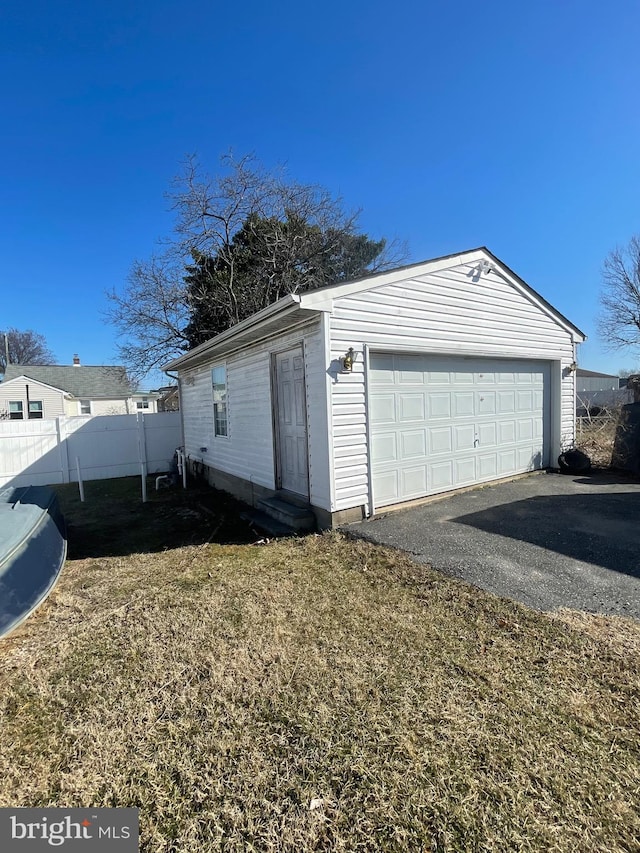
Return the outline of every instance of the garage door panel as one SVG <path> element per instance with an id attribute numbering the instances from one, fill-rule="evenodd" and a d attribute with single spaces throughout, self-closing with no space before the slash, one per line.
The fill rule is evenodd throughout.
<path id="1" fill-rule="evenodd" d="M 378 433 L 372 435 L 371 443 L 372 445 L 372 457 L 382 464 L 390 462 L 394 462 L 398 460 L 397 447 L 397 437 L 395 433 Z"/>
<path id="2" fill-rule="evenodd" d="M 397 361 L 396 365 L 397 371 L 397 380 L 400 385 L 424 385 L 424 357 L 417 355 L 403 355 L 397 357 Z"/>
<path id="3" fill-rule="evenodd" d="M 498 472 L 499 476 L 504 476 L 517 470 L 517 462 L 516 451 L 515 450 L 507 450 L 499 451 L 497 455 L 498 463 Z"/>
<path id="4" fill-rule="evenodd" d="M 478 456 L 478 476 L 480 480 L 484 480 L 497 477 L 498 475 L 498 464 L 497 455 L 495 453 L 487 455 Z"/>
<path id="5" fill-rule="evenodd" d="M 399 471 L 387 471 L 373 474 L 373 491 L 379 506 L 400 501 L 404 499 L 401 495 L 398 487 Z"/>
<path id="6" fill-rule="evenodd" d="M 410 431 L 403 431 L 400 436 L 401 459 L 404 460 L 414 458 L 424 458 L 427 452 L 426 441 L 426 429 Z"/>
<path id="7" fill-rule="evenodd" d="M 530 441 L 533 439 L 534 429 L 533 421 L 530 419 L 520 419 L 517 423 L 517 442 L 526 441 Z"/>
<path id="8" fill-rule="evenodd" d="M 399 394 L 397 398 L 399 403 L 398 410 L 399 420 L 404 421 L 419 420 L 424 421 L 426 414 L 424 394 L 412 394 L 403 392 Z"/>
<path id="9" fill-rule="evenodd" d="M 462 418 L 472 416 L 474 415 L 474 396 L 473 392 L 453 392 L 453 416 L 456 418 Z"/>
<path id="10" fill-rule="evenodd" d="M 463 485 L 476 482 L 476 458 L 468 457 L 466 458 L 456 459 L 454 462 L 454 466 L 455 480 L 456 484 Z"/>
<path id="11" fill-rule="evenodd" d="M 451 383 L 451 376 L 449 370 L 427 370 L 425 378 L 429 386 L 435 386 L 440 385 L 449 386 Z"/>
<path id="12" fill-rule="evenodd" d="M 369 368 L 369 373 L 372 384 L 377 382 L 390 383 L 395 383 L 394 358 L 393 354 L 375 353 L 370 355 Z"/>
<path id="13" fill-rule="evenodd" d="M 496 394 L 493 392 L 485 391 L 478 395 L 477 406 L 476 408 L 478 415 L 492 415 L 496 413 Z"/>
<path id="14" fill-rule="evenodd" d="M 499 391 L 497 394 L 497 408 L 498 414 L 515 413 L 515 391 Z"/>
<path id="15" fill-rule="evenodd" d="M 478 433 L 479 447 L 486 448 L 498 445 L 497 426 L 496 422 L 481 424 L 478 425 Z"/>
<path id="16" fill-rule="evenodd" d="M 428 466 L 428 472 L 430 484 L 434 491 L 445 490 L 453 486 L 453 464 L 451 460 L 438 463 L 434 463 Z"/>
<path id="17" fill-rule="evenodd" d="M 401 482 L 402 494 L 408 499 L 419 497 L 425 494 L 427 487 L 427 466 L 423 465 L 403 469 L 401 473 Z"/>
<path id="18" fill-rule="evenodd" d="M 451 395 L 448 393 L 432 393 L 427 395 L 428 401 L 428 415 L 430 419 L 443 418 L 451 419 Z"/>
<path id="19" fill-rule="evenodd" d="M 374 505 L 378 507 L 542 467 L 547 461 L 548 431 L 549 366 L 543 362 L 403 354 L 373 354 L 368 379 L 372 413 L 370 419 Z"/>
<path id="20" fill-rule="evenodd" d="M 396 398 L 394 394 L 390 393 L 388 394 L 376 394 L 371 396 L 370 404 L 371 418 L 372 424 L 396 423 Z"/>
<path id="21" fill-rule="evenodd" d="M 498 429 L 498 439 L 500 445 L 510 444 L 516 441 L 516 423 L 514 419 L 509 421 L 499 421 L 497 425 Z"/>
<path id="22" fill-rule="evenodd" d="M 527 390 L 529 391 L 518 391 L 516 396 L 517 412 L 528 412 L 532 410 L 534 406 L 533 395 L 533 391 Z"/>
<path id="23" fill-rule="evenodd" d="M 432 428 L 428 430 L 429 440 L 429 450 L 431 454 L 437 454 L 445 452 L 449 453 L 453 450 L 452 431 L 450 426 L 438 428 Z"/>
<path id="24" fill-rule="evenodd" d="M 454 441 L 453 443 L 455 451 L 466 451 L 474 446 L 475 434 L 475 427 L 471 424 L 466 424 L 464 425 L 454 425 L 453 430 Z"/>

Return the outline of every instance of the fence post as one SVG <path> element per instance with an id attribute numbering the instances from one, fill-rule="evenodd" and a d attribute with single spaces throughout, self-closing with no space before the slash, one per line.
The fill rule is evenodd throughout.
<path id="1" fill-rule="evenodd" d="M 68 447 L 66 439 L 66 418 L 59 415 L 56 419 L 56 433 L 59 455 L 61 474 L 63 483 L 70 483 L 69 466 Z"/>
<path id="2" fill-rule="evenodd" d="M 138 436 L 138 446 L 141 475 L 142 497 L 142 502 L 147 502 L 147 497 L 146 481 L 147 473 L 147 463 L 146 442 L 144 414 L 138 412 L 137 416 Z"/>

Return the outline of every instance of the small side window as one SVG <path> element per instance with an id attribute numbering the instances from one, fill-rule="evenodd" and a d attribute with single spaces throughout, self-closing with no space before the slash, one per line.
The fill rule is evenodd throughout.
<path id="1" fill-rule="evenodd" d="M 214 416 L 214 436 L 228 436 L 227 386 L 226 369 L 225 365 L 221 365 L 212 369 L 212 385 Z"/>
<path id="2" fill-rule="evenodd" d="M 9 413 L 10 419 L 24 419 L 23 410 L 23 405 L 22 401 L 9 401 Z"/>
<path id="3" fill-rule="evenodd" d="M 80 400 L 80 415 L 91 415 L 91 400 Z"/>
<path id="4" fill-rule="evenodd" d="M 43 419 L 43 401 L 29 401 L 28 408 L 28 415 L 29 419 Z"/>

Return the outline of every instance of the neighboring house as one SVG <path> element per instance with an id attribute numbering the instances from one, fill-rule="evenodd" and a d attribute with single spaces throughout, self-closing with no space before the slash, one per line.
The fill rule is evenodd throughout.
<path id="1" fill-rule="evenodd" d="M 157 405 L 159 412 L 166 412 L 179 411 L 179 391 L 177 385 L 160 387 L 156 392 L 158 396 Z"/>
<path id="2" fill-rule="evenodd" d="M 74 356 L 74 365 L 7 365 L 3 380 L 0 384 L 0 418 L 19 420 L 49 418 L 60 416 L 127 414 L 139 411 L 150 413 L 157 411 L 157 395 L 153 392 L 135 392 L 128 381 L 125 369 L 117 366 L 82 366 L 78 357 Z"/>
<path id="3" fill-rule="evenodd" d="M 576 347 L 586 336 L 484 247 L 304 293 L 287 296 L 166 365 L 166 370 L 178 371 L 186 453 L 195 471 L 204 471 L 210 483 L 256 505 L 261 499 L 279 497 L 297 504 L 309 504 L 321 528 L 357 519 L 393 505 L 554 465 L 560 451 L 574 442 Z"/>
<path id="4" fill-rule="evenodd" d="M 617 376 L 578 368 L 576 372 L 576 411 L 578 415 L 583 416 L 590 412 L 592 413 L 603 408 L 610 408 L 633 402 L 633 391 L 626 387 L 626 380 L 622 380 Z"/>

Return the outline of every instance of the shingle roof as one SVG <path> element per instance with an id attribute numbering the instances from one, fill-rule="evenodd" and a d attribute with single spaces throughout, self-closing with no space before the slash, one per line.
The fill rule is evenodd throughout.
<path id="1" fill-rule="evenodd" d="M 6 368 L 3 381 L 8 381 L 23 375 L 29 378 L 63 390 L 77 398 L 97 399 L 102 398 L 118 398 L 129 397 L 133 392 L 124 368 L 117 366 L 97 366 L 75 365 L 71 366 L 55 365 L 23 365 L 9 364 Z"/>

